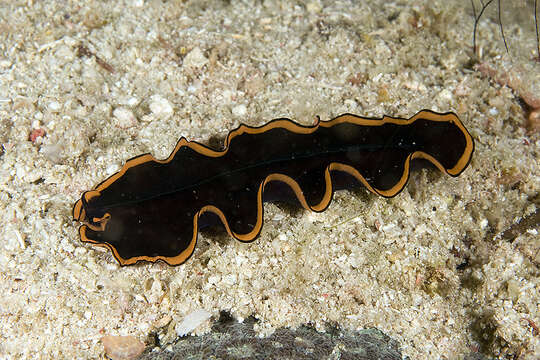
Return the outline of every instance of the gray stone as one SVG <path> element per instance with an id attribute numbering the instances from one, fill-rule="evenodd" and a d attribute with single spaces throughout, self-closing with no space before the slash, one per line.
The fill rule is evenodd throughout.
<path id="1" fill-rule="evenodd" d="M 351 331 L 330 327 L 324 332 L 319 332 L 311 326 L 301 326 L 295 330 L 284 328 L 278 329 L 271 336 L 264 338 L 259 338 L 253 329 L 256 320 L 251 317 L 240 323 L 223 312 L 218 320 L 214 325 L 211 332 L 202 336 L 191 336 L 180 338 L 172 347 L 172 351 L 162 349 L 146 352 L 140 359 L 168 360 L 179 359 L 191 360 L 203 359 L 319 359 L 394 360 L 403 359 L 397 342 L 376 329 L 368 329 L 357 331 Z"/>

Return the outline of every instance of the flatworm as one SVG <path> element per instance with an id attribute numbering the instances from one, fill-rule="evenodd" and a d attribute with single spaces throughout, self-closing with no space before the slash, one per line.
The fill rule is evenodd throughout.
<path id="1" fill-rule="evenodd" d="M 79 230 L 82 241 L 110 249 L 120 265 L 130 265 L 140 261 L 163 261 L 171 265 L 180 265 L 194 253 L 199 228 L 221 222 L 230 235 L 243 242 L 253 241 L 261 231 L 263 220 L 263 201 L 296 200 L 305 208 L 317 212 L 325 210 L 331 201 L 334 190 L 362 184 L 373 193 L 386 197 L 393 197 L 403 189 L 409 178 L 411 160 L 426 159 L 443 172 L 456 177 L 469 165 L 474 148 L 473 139 L 455 113 L 437 113 L 424 109 L 408 120 L 386 116 L 377 119 L 344 114 L 328 121 L 319 121 L 313 126 L 299 125 L 288 119 L 275 119 L 260 127 L 242 125 L 228 134 L 223 150 L 217 150 L 182 137 L 169 157 L 159 161 L 147 153 L 128 160 L 121 170 L 82 195 L 73 208 L 74 219 L 84 223 Z"/>

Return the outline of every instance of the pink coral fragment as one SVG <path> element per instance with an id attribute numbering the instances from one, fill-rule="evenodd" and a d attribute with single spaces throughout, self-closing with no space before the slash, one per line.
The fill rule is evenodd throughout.
<path id="1" fill-rule="evenodd" d="M 103 344 L 106 354 L 113 360 L 130 360 L 135 359 L 144 351 L 145 347 L 144 343 L 140 341 L 140 340 L 133 336 L 112 336 L 104 336 L 101 340 Z"/>

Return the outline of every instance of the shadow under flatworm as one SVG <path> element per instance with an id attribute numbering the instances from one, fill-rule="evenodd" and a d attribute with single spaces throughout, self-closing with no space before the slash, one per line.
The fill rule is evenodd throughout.
<path id="1" fill-rule="evenodd" d="M 83 195 L 73 208 L 74 219 L 85 223 L 79 228 L 82 241 L 109 248 L 121 265 L 133 264 L 139 261 L 164 261 L 171 265 L 181 264 L 189 258 L 194 251 L 199 227 L 212 225 L 218 218 L 230 235 L 241 241 L 248 242 L 254 240 L 260 232 L 263 224 L 263 201 L 298 201 L 304 208 L 320 212 L 329 205 L 334 190 L 353 187 L 362 184 L 372 192 L 385 197 L 392 197 L 399 193 L 407 183 L 412 159 L 425 159 L 447 174 L 457 176 L 468 166 L 474 149 L 473 139 L 455 114 L 451 113 L 440 114 L 424 110 L 409 119 L 386 117 L 379 119 L 365 118 L 347 114 L 308 127 L 297 124 L 287 119 L 276 119 L 260 127 L 239 126 L 227 136 L 223 150 L 218 150 L 181 138 L 172 154 L 166 160 L 157 160 L 148 153 L 129 160 L 122 169 Z M 209 212 L 216 216 L 202 216 Z"/>

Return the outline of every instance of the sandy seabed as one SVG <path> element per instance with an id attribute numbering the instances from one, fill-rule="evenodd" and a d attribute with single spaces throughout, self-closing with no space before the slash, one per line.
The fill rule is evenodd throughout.
<path id="1" fill-rule="evenodd" d="M 322 330 L 327 322 L 349 329 L 376 327 L 401 343 L 403 354 L 415 359 L 455 359 L 479 351 L 495 357 L 540 358 L 540 341 L 527 320 L 539 324 L 539 239 L 537 222 L 510 237 L 502 235 L 505 230 L 536 212 L 540 186 L 539 135 L 527 128 L 521 90 L 540 95 L 540 67 L 534 60 L 532 34 L 510 22 L 505 25 L 512 56 L 504 55 L 497 24 L 488 13 L 477 29 L 480 60 L 471 60 L 472 18 L 469 2 L 417 1 L 413 7 L 408 2 L 352 1 L 267 1 L 250 4 L 216 1 L 109 1 L 6 1 L 0 3 L 0 287 L 0 358 L 97 358 L 103 354 L 103 335 L 133 335 L 144 341 L 155 332 L 163 345 L 176 339 L 176 326 L 189 314 L 202 309 L 216 316 L 224 309 L 237 318 L 258 317 L 257 331 L 263 336 L 280 327 L 312 323 Z M 200 236 L 194 256 L 178 268 L 159 263 L 120 268 L 110 253 L 81 243 L 70 211 L 81 193 L 117 171 L 128 158 L 148 151 L 158 158 L 167 158 L 180 136 L 203 142 L 216 135 L 221 137 L 241 123 L 259 126 L 274 118 L 289 117 L 307 126 L 318 115 L 324 121 L 346 112 L 375 117 L 385 115 L 410 117 L 423 108 L 457 113 L 476 140 L 476 151 L 469 168 L 456 179 L 430 168 L 413 173 L 407 188 L 395 198 L 385 200 L 362 189 L 337 192 L 327 212 L 317 214 L 265 204 L 265 224 L 259 240 L 245 245 L 222 234 Z M 521 87 L 510 89 L 475 69 L 474 63 L 517 76 Z M 534 28 L 531 10 L 524 6 L 507 10 L 519 14 Z M 195 332 L 208 331 L 211 323 L 206 323 Z"/>

